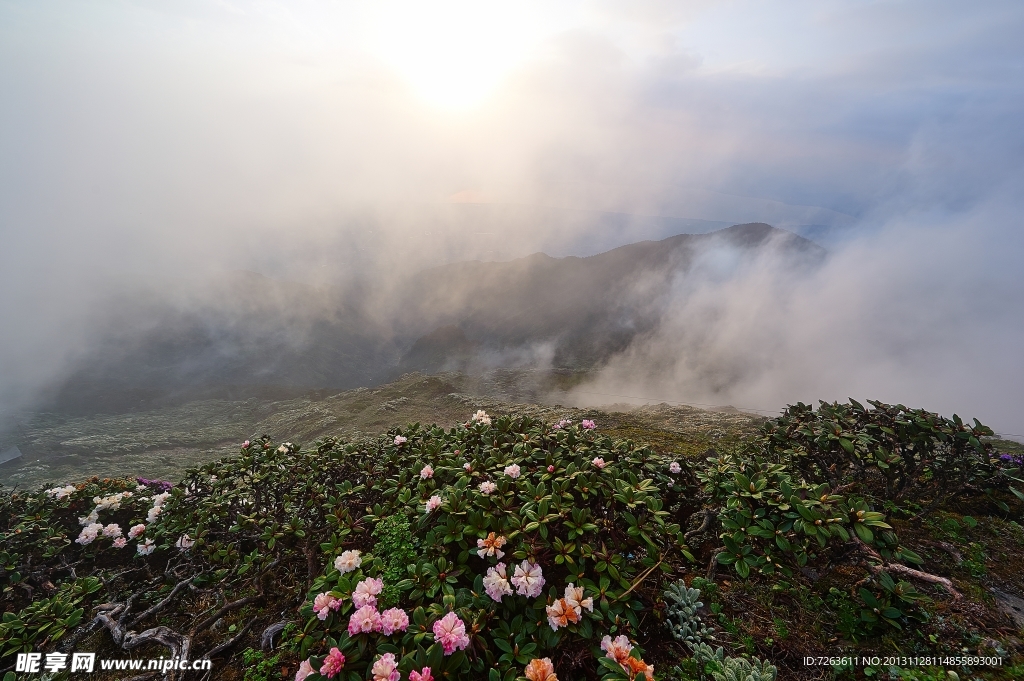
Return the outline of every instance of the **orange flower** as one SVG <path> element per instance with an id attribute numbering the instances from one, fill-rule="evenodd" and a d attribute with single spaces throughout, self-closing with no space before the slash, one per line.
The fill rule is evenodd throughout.
<path id="1" fill-rule="evenodd" d="M 554 672 L 553 664 L 549 658 L 543 658 L 541 659 L 533 659 L 527 666 L 525 670 L 525 675 L 529 681 L 558 681 L 557 676 Z"/>
<path id="2" fill-rule="evenodd" d="M 496 536 L 495 532 L 490 532 L 486 539 L 477 539 L 478 551 L 478 555 L 483 558 L 489 556 L 496 556 L 499 560 L 503 557 L 504 552 L 500 550 L 507 540 L 504 536 Z"/>
<path id="3" fill-rule="evenodd" d="M 568 613 L 575 615 L 574 611 L 565 603 L 564 599 L 558 599 L 553 605 L 545 607 L 548 618 L 549 624 L 554 631 L 557 631 L 559 627 L 567 626 L 569 622 Z"/>
<path id="4" fill-rule="evenodd" d="M 628 657 L 626 660 L 630 680 L 636 679 L 641 672 L 646 677 L 647 681 L 653 681 L 654 666 L 632 657 Z"/>

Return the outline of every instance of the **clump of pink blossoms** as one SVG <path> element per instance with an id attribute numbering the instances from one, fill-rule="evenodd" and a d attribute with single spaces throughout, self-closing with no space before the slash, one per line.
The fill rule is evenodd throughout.
<path id="1" fill-rule="evenodd" d="M 434 622 L 433 629 L 435 640 L 441 643 L 445 656 L 450 655 L 457 650 L 465 649 L 470 643 L 466 630 L 465 624 L 454 612 L 450 612 L 442 618 Z"/>
<path id="2" fill-rule="evenodd" d="M 427 513 L 431 513 L 442 505 L 442 501 L 441 497 L 437 495 L 432 495 L 428 500 L 425 505 Z"/>
<path id="3" fill-rule="evenodd" d="M 399 435 L 394 437 L 394 444 L 395 446 L 399 446 L 407 442 L 408 441 L 406 437 Z"/>
<path id="4" fill-rule="evenodd" d="M 516 464 L 513 464 L 504 468 L 504 474 L 516 480 L 521 475 L 521 471 L 520 466 Z"/>
<path id="5" fill-rule="evenodd" d="M 490 481 L 483 481 L 478 487 L 479 491 L 485 495 L 489 495 L 494 492 L 497 488 L 496 484 Z"/>
<path id="6" fill-rule="evenodd" d="M 681 465 L 677 462 L 674 461 L 670 463 L 669 468 L 670 473 L 675 474 L 679 474 L 681 471 Z"/>
<path id="7" fill-rule="evenodd" d="M 354 636 L 360 633 L 368 633 L 379 631 L 380 627 L 380 615 L 374 606 L 370 605 L 365 605 L 357 610 L 351 615 L 348 627 L 348 632 L 350 636 Z"/>
<path id="8" fill-rule="evenodd" d="M 366 606 L 376 606 L 377 601 L 376 596 L 380 594 L 383 588 L 383 583 L 381 578 L 368 578 L 358 583 L 352 595 L 353 603 L 357 609 Z"/>
<path id="9" fill-rule="evenodd" d="M 399 681 L 400 675 L 395 655 L 391 653 L 386 653 L 376 660 L 371 669 L 373 681 Z"/>
<path id="10" fill-rule="evenodd" d="M 344 666 L 345 657 L 337 647 L 333 647 L 324 661 L 319 671 L 320 674 L 330 679 L 337 675 Z"/>
<path id="11" fill-rule="evenodd" d="M 324 592 L 317 595 L 314 600 L 313 609 L 317 616 L 321 621 L 325 620 L 331 610 L 337 611 L 341 605 L 341 601 L 328 592 Z"/>
<path id="12" fill-rule="evenodd" d="M 592 420 L 584 419 L 581 423 L 582 428 L 586 430 L 592 430 L 596 428 L 596 423 Z"/>
<path id="13" fill-rule="evenodd" d="M 434 471 L 432 467 L 428 464 L 421 469 L 420 475 L 421 479 L 429 479 L 433 477 Z"/>
<path id="14" fill-rule="evenodd" d="M 430 667 L 423 667 L 421 671 L 411 670 L 409 674 L 409 681 L 434 681 L 434 677 L 432 676 Z"/>
<path id="15" fill-rule="evenodd" d="M 606 463 L 602 457 L 596 457 L 592 460 L 592 464 L 599 469 L 605 469 Z"/>
<path id="16" fill-rule="evenodd" d="M 379 631 L 385 635 L 390 636 L 396 631 L 401 632 L 406 631 L 410 623 L 409 618 L 406 612 L 399 608 L 391 608 L 380 613 Z"/>

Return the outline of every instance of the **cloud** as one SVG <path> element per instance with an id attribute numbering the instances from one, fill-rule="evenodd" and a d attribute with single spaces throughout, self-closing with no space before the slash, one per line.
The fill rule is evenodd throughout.
<path id="1" fill-rule="evenodd" d="M 680 283 L 659 335 L 630 352 L 670 363 L 679 381 L 708 381 L 696 392 L 778 404 L 807 392 L 909 395 L 948 409 L 967 408 L 1014 423 L 1002 408 L 1020 396 L 994 366 L 1019 367 L 1006 340 L 1020 338 L 1015 303 L 1021 277 L 1006 260 L 1019 242 L 1024 150 L 1024 52 L 1018 39 L 1024 20 L 1020 2 L 990 2 L 981 9 L 953 2 L 865 3 L 839 0 L 772 5 L 758 2 L 522 3 L 509 23 L 518 60 L 501 63 L 483 97 L 453 108 L 431 100 L 387 52 L 388 17 L 359 4 L 304 2 L 152 4 L 6 3 L 0 9 L 0 270 L 5 278 L 0 303 L 6 334 L 0 352 L 0 405 L 25 405 L 40 387 L 57 379 L 111 331 L 101 325 L 112 302 L 154 279 L 198 282 L 222 270 L 251 269 L 275 278 L 326 284 L 366 282 L 382 297 L 402 278 L 426 267 L 464 259 L 506 259 L 531 253 L 588 254 L 621 244 L 724 223 L 760 220 L 823 237 L 836 252 L 829 265 L 806 284 L 771 273 L 770 262 L 703 288 L 694 279 Z M 826 344 L 835 328 L 856 363 L 804 367 L 793 358 Z M 674 332 L 707 356 L 682 362 L 666 349 Z M 958 382 L 942 382 L 924 359 L 953 357 Z M 836 306 L 850 313 L 826 328 L 815 311 Z M 461 75 L 453 67 L 444 87 L 458 87 Z M 958 325 L 968 307 L 973 330 Z M 430 51 L 429 31 L 415 44 Z M 990 376 L 987 392 L 972 376 Z"/>

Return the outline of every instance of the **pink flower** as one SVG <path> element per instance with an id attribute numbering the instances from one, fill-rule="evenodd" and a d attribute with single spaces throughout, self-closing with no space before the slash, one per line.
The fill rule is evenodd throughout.
<path id="1" fill-rule="evenodd" d="M 250 442 L 249 440 L 245 440 L 242 444 L 242 448 L 245 449 L 249 447 L 250 446 Z M 306 663 L 308 664 L 308 660 Z M 312 671 L 312 669 L 309 670 Z"/>
<path id="2" fill-rule="evenodd" d="M 432 467 L 428 464 L 429 465 L 424 466 L 420 473 L 421 479 L 429 479 L 433 477 L 434 471 Z"/>
<path id="3" fill-rule="evenodd" d="M 485 425 L 491 425 L 491 419 L 488 415 L 484 410 L 478 410 L 472 417 L 472 421 L 481 423 Z"/>
<path id="4" fill-rule="evenodd" d="M 400 675 L 396 660 L 395 655 L 391 653 L 386 653 L 376 660 L 371 669 L 373 676 L 373 681 L 399 681 Z"/>
<path id="5" fill-rule="evenodd" d="M 432 676 L 430 667 L 424 667 L 421 671 L 411 670 L 409 674 L 409 681 L 434 681 L 434 677 Z"/>
<path id="6" fill-rule="evenodd" d="M 670 473 L 677 474 L 681 472 L 681 465 L 677 462 L 674 461 L 670 463 L 669 468 Z"/>
<path id="7" fill-rule="evenodd" d="M 437 495 L 432 495 L 426 503 L 426 512 L 431 513 L 442 505 L 442 501 L 441 497 Z"/>
<path id="8" fill-rule="evenodd" d="M 529 681 L 557 681 L 557 677 L 555 674 L 553 665 L 549 657 L 540 659 L 532 659 L 525 669 L 524 674 Z"/>
<path id="9" fill-rule="evenodd" d="M 175 545 L 180 550 L 187 550 L 193 546 L 195 542 L 190 537 L 188 534 L 183 534 L 177 541 Z"/>
<path id="10" fill-rule="evenodd" d="M 464 622 L 453 612 L 449 612 L 442 618 L 433 623 L 433 632 L 436 640 L 442 644 L 444 655 L 450 655 L 457 649 L 465 649 L 470 643 Z"/>
<path id="11" fill-rule="evenodd" d="M 319 619 L 322 621 L 326 619 L 330 610 L 339 610 L 341 601 L 328 592 L 324 592 L 317 595 L 314 600 L 313 609 Z"/>
<path id="12" fill-rule="evenodd" d="M 592 461 L 592 464 L 599 469 L 605 468 L 606 464 L 603 458 L 599 457 L 595 457 Z"/>
<path id="13" fill-rule="evenodd" d="M 630 657 L 632 646 L 625 635 L 620 635 L 613 640 L 607 635 L 602 638 L 601 648 L 606 652 L 608 658 L 609 657 L 625 667 L 626 659 Z"/>
<path id="14" fill-rule="evenodd" d="M 486 575 L 483 580 L 484 589 L 488 596 L 499 603 L 504 595 L 512 595 L 512 590 L 507 578 L 506 565 L 500 561 L 496 566 L 489 568 Z"/>
<path id="15" fill-rule="evenodd" d="M 582 427 L 587 430 L 592 430 L 596 428 L 596 423 L 592 420 L 583 419 L 581 423 Z"/>
<path id="16" fill-rule="evenodd" d="M 490 481 L 483 481 L 478 487 L 478 488 L 482 494 L 489 495 L 497 489 L 497 485 Z"/>
<path id="17" fill-rule="evenodd" d="M 380 616 L 380 624 L 379 629 L 381 633 L 388 636 L 392 635 L 395 631 L 404 632 L 408 627 L 410 622 L 408 616 L 405 611 L 399 608 L 391 608 L 382 612 Z"/>
<path id="18" fill-rule="evenodd" d="M 383 586 L 382 580 L 378 578 L 368 578 L 358 583 L 352 595 L 353 603 L 357 609 L 366 606 L 376 606 L 376 596 L 381 593 Z"/>
<path id="19" fill-rule="evenodd" d="M 127 545 L 127 540 L 123 537 L 119 537 L 113 541 L 113 546 L 116 548 L 122 548 Z"/>
<path id="20" fill-rule="evenodd" d="M 156 547 L 155 542 L 151 539 L 146 539 L 144 543 L 137 544 L 137 553 L 144 556 L 153 553 Z"/>
<path id="21" fill-rule="evenodd" d="M 374 606 L 370 605 L 365 605 L 357 610 L 351 615 L 348 627 L 348 632 L 350 636 L 354 636 L 360 633 L 368 633 L 380 630 L 381 620 L 380 615 Z"/>
<path id="22" fill-rule="evenodd" d="M 521 470 L 517 464 L 513 464 L 504 468 L 504 474 L 514 479 L 520 478 Z"/>
<path id="23" fill-rule="evenodd" d="M 399 446 L 407 442 L 408 441 L 406 437 L 399 435 L 394 437 L 394 445 Z"/>
<path id="24" fill-rule="evenodd" d="M 466 462 L 463 467 L 467 472 L 472 470 L 472 468 L 471 463 L 467 462 Z"/>
<path id="25" fill-rule="evenodd" d="M 308 658 L 301 662 L 295 676 L 295 681 L 303 681 L 310 674 L 314 672 L 314 670 Z"/>
<path id="26" fill-rule="evenodd" d="M 549 473 L 553 473 L 555 471 L 555 467 L 554 465 L 550 465 L 546 468 Z"/>
<path id="27" fill-rule="evenodd" d="M 486 538 L 477 540 L 478 550 L 478 554 L 481 558 L 485 558 L 489 556 L 495 556 L 499 559 L 503 557 L 504 552 L 499 549 L 508 541 L 504 536 L 496 536 L 495 532 L 490 532 Z"/>
<path id="28" fill-rule="evenodd" d="M 319 671 L 320 674 L 328 678 L 332 678 L 340 672 L 344 665 L 345 657 L 337 647 L 333 647 L 330 651 Z"/>
<path id="29" fill-rule="evenodd" d="M 128 533 L 128 539 L 134 539 L 138 537 L 143 534 L 146 528 L 145 524 L 138 524 L 132 527 L 131 527 Z"/>
<path id="30" fill-rule="evenodd" d="M 541 567 L 537 564 L 531 563 L 524 559 L 521 564 L 516 567 L 511 582 L 516 588 L 518 594 L 534 598 L 540 595 L 545 581 L 543 576 Z"/>
<path id="31" fill-rule="evenodd" d="M 558 628 L 567 626 L 570 622 L 574 623 L 579 621 L 579 616 L 571 606 L 563 599 L 557 599 L 554 604 L 546 607 L 546 613 L 548 618 L 549 624 L 553 631 L 557 631 Z"/>

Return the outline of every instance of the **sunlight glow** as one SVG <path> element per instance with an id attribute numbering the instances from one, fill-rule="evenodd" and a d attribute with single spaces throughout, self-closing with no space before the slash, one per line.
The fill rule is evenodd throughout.
<path id="1" fill-rule="evenodd" d="M 462 109 L 477 104 L 498 87 L 504 77 L 526 59 L 531 49 L 545 32 L 544 17 L 527 3 L 501 3 L 484 1 L 445 0 L 440 2 L 382 3 L 377 6 L 376 27 L 370 48 L 395 68 L 424 99 L 439 108 Z"/>

